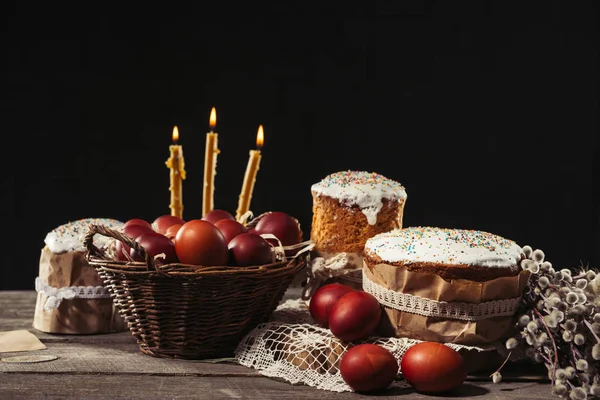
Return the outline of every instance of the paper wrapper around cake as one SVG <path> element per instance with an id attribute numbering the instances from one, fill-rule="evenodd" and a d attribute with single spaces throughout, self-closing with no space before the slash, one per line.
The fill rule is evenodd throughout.
<path id="1" fill-rule="evenodd" d="M 409 271 L 404 267 L 382 263 L 370 266 L 365 261 L 364 268 L 363 288 L 369 292 L 370 281 L 379 287 L 392 291 L 437 301 L 453 303 L 471 303 L 478 304 L 495 300 L 509 300 L 521 297 L 529 279 L 530 273 L 524 270 L 517 275 L 497 278 L 489 281 L 479 282 L 464 280 L 447 281 L 434 273 L 414 272 Z M 400 310 L 384 305 L 384 312 L 376 333 L 383 336 L 414 338 L 418 340 L 451 343 L 473 346 L 482 346 L 489 345 L 511 334 L 516 319 L 515 314 L 478 319 L 474 321 L 427 316 Z"/>
<path id="2" fill-rule="evenodd" d="M 33 327 L 43 332 L 63 334 L 92 334 L 118 332 L 126 329 L 125 323 L 114 306 L 111 298 L 100 298 L 96 299 L 76 298 L 62 300 L 57 309 L 46 309 L 45 307 L 48 297 L 44 292 L 38 292 L 33 323 Z M 57 289 L 72 287 L 99 287 L 103 284 L 95 269 L 87 263 L 84 251 L 73 251 L 61 253 L 52 253 L 46 245 L 41 252 L 39 268 L 39 279 L 49 286 Z"/>

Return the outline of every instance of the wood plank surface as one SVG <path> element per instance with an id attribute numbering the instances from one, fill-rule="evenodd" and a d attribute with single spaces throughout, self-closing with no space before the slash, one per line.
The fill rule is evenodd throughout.
<path id="1" fill-rule="evenodd" d="M 414 393 L 411 389 L 391 388 L 379 395 L 368 396 L 359 394 L 329 392 L 302 385 L 292 385 L 282 380 L 265 377 L 259 371 L 241 366 L 232 361 L 215 363 L 203 361 L 173 360 L 153 357 L 141 353 L 129 332 L 98 335 L 57 335 L 44 333 L 31 328 L 36 296 L 34 291 L 0 291 L 0 331 L 26 329 L 33 333 L 46 345 L 48 349 L 28 352 L 1 353 L 0 358 L 22 355 L 50 355 L 59 357 L 54 361 L 35 363 L 12 363 L 0 362 L 0 399 L 65 399 L 74 398 L 97 399 L 175 399 L 199 398 L 218 399 L 242 398 L 253 399 L 286 399 L 319 398 L 324 400 L 347 398 L 378 398 L 382 396 L 392 398 L 429 399 L 433 397 Z M 492 384 L 487 373 L 473 374 L 457 392 L 452 394 L 452 398 L 457 399 L 477 397 L 488 399 L 547 399 L 552 395 L 543 367 L 529 364 L 509 366 L 502 372 L 506 379 L 500 384 Z M 283 299 L 298 297 L 301 289 L 293 287 Z"/>
<path id="2" fill-rule="evenodd" d="M 50 362 L 28 363 L 0 363 L 0 372 L 30 372 L 80 374 L 112 374 L 116 372 L 124 374 L 144 374 L 218 376 L 252 376 L 258 374 L 255 370 L 242 367 L 235 363 L 212 363 L 200 361 L 173 360 L 154 357 L 141 353 L 135 345 L 94 342 L 89 344 L 73 343 L 46 343 L 48 349 L 27 352 L 28 355 L 51 355 L 59 358 Z M 1 357 L 17 356 L 24 353 L 3 353 Z"/>
<path id="3" fill-rule="evenodd" d="M 41 374 L 5 374 L 0 377 L 1 396 L 2 400 L 17 399 L 63 399 L 70 398 L 90 400 L 101 399 L 156 400 L 173 399 L 255 399 L 259 400 L 272 399 L 317 399 L 321 400 L 362 399 L 431 399 L 450 398 L 457 400 L 477 399 L 496 400 L 517 399 L 548 400 L 550 396 L 548 385 L 536 382 L 495 384 L 490 382 L 477 384 L 465 383 L 448 397 L 430 396 L 416 393 L 411 389 L 401 389 L 391 388 L 379 394 L 367 395 L 352 393 L 339 393 L 315 389 L 307 386 L 293 386 L 285 382 L 263 377 L 221 377 L 201 378 L 189 376 L 129 376 L 107 375 L 69 375 L 67 380 L 64 376 Z"/>
<path id="4" fill-rule="evenodd" d="M 280 379 L 267 378 L 259 375 L 243 376 L 243 374 L 227 373 L 221 376 L 213 373 L 209 376 L 189 374 L 180 375 L 142 374 L 113 372 L 104 374 L 84 373 L 70 374 L 48 373 L 0 373 L 0 387 L 2 399 L 72 398 L 141 399 L 232 398 L 263 399 L 278 399 L 309 398 L 330 399 L 353 398 L 374 399 L 382 397 L 412 399 L 452 398 L 459 399 L 477 397 L 488 399 L 548 399 L 550 395 L 549 384 L 541 382 L 504 382 L 500 384 L 494 384 L 489 381 L 481 382 L 466 381 L 457 391 L 434 397 L 415 393 L 412 389 L 392 388 L 370 395 L 347 393 L 335 393 L 301 385 L 292 385 Z"/>

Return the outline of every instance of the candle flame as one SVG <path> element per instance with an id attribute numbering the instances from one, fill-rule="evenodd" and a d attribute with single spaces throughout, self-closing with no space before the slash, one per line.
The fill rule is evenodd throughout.
<path id="1" fill-rule="evenodd" d="M 258 129 L 256 140 L 256 145 L 258 149 L 262 149 L 262 148 L 264 144 L 264 130 L 262 125 L 260 125 Z"/>
<path id="2" fill-rule="evenodd" d="M 212 107 L 210 115 L 209 124 L 211 131 L 216 127 L 217 118 L 216 111 L 215 107 Z"/>
<path id="3" fill-rule="evenodd" d="M 172 139 L 175 144 L 179 139 L 179 134 L 178 127 L 175 125 L 173 129 L 172 135 Z"/>

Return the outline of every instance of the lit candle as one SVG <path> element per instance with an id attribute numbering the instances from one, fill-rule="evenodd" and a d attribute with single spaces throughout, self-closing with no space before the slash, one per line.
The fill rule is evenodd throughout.
<path id="1" fill-rule="evenodd" d="M 261 150 L 264 143 L 264 133 L 263 126 L 259 125 L 256 141 L 257 150 L 250 150 L 249 154 L 249 158 L 239 199 L 238 208 L 236 214 L 236 220 L 241 221 L 244 215 L 249 209 L 257 173 L 260 164 L 261 156 Z"/>
<path id="2" fill-rule="evenodd" d="M 217 156 L 220 152 L 218 148 L 218 134 L 213 132 L 216 126 L 216 109 L 213 107 L 210 114 L 209 124 L 210 130 L 207 134 L 206 138 L 205 155 L 204 175 L 203 198 L 203 216 L 214 209 L 214 181 L 216 173 Z"/>
<path id="3" fill-rule="evenodd" d="M 173 143 L 170 147 L 170 157 L 166 162 L 167 167 L 170 168 L 170 183 L 171 201 L 170 203 L 171 215 L 181 218 L 183 213 L 182 192 L 182 182 L 186 177 L 186 172 L 184 168 L 184 159 L 182 146 L 177 144 L 179 138 L 179 134 L 177 126 L 174 126 L 172 136 Z"/>

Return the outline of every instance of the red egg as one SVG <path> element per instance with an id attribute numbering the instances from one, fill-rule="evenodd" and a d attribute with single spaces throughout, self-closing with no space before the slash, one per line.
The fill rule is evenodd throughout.
<path id="1" fill-rule="evenodd" d="M 156 264 L 160 265 L 174 263 L 178 261 L 174 245 L 172 241 L 164 235 L 157 232 L 148 232 L 139 236 L 136 240 L 146 251 Z M 138 261 L 144 261 L 143 256 L 133 249 L 130 249 L 130 255 L 133 260 Z M 164 253 L 164 258 L 161 256 L 156 258 L 156 256 Z"/>
<path id="2" fill-rule="evenodd" d="M 127 255 L 129 255 L 130 249 L 130 247 L 119 240 L 117 240 L 116 243 L 115 247 L 115 251 L 116 259 L 122 261 L 129 261 Z"/>
<path id="3" fill-rule="evenodd" d="M 132 239 L 137 239 L 141 235 L 147 233 L 155 233 L 149 223 L 148 225 L 140 224 L 139 225 L 134 223 L 123 228 L 123 233 L 128 236 Z M 129 260 L 125 254 L 130 254 L 130 247 L 126 244 L 117 239 L 115 250 L 116 252 L 117 259 L 123 261 L 127 261 Z"/>
<path id="4" fill-rule="evenodd" d="M 182 224 L 176 224 L 169 226 L 164 234 L 167 237 L 173 241 L 175 241 L 174 240 L 179 229 L 181 228 Z"/>
<path id="5" fill-rule="evenodd" d="M 326 328 L 329 328 L 329 317 L 332 307 L 339 298 L 348 293 L 355 290 L 350 286 L 338 283 L 332 283 L 320 287 L 315 292 L 310 299 L 309 307 L 309 311 L 313 319 L 320 325 Z"/>
<path id="6" fill-rule="evenodd" d="M 232 239 L 228 246 L 229 252 L 230 264 L 238 266 L 245 266 L 262 265 L 272 263 L 273 257 L 273 251 L 271 245 L 264 239 L 257 235 L 249 233 L 242 233 Z"/>
<path id="7" fill-rule="evenodd" d="M 223 235 L 213 224 L 207 221 L 198 219 L 194 219 L 187 222 L 180 227 L 175 238 L 175 246 L 177 257 L 181 263 L 206 266 L 226 265 L 228 260 L 228 253 L 227 244 Z"/>
<path id="8" fill-rule="evenodd" d="M 154 231 L 151 226 L 139 225 L 130 225 L 123 228 L 123 233 L 133 239 L 137 238 L 139 236 L 144 233 L 150 232 L 154 232 Z"/>
<path id="9" fill-rule="evenodd" d="M 403 376 L 410 385 L 418 392 L 434 394 L 449 391 L 459 386 L 463 383 L 467 376 L 465 364 L 461 355 L 456 351 L 441 343 L 433 342 L 421 342 L 410 347 L 404 354 L 401 361 L 401 371 Z"/>
<path id="10" fill-rule="evenodd" d="M 271 234 L 278 238 L 282 245 L 285 246 L 293 245 L 301 242 L 303 234 L 300 228 L 299 222 L 291 216 L 283 212 L 271 212 L 260 218 L 255 227 L 255 231 L 259 234 Z M 278 245 L 276 241 L 268 239 L 273 245 Z"/>
<path id="11" fill-rule="evenodd" d="M 362 291 L 353 291 L 344 295 L 337 300 L 330 311 L 329 318 L 329 327 L 333 335 L 346 342 L 365 339 L 373 334 L 381 318 L 381 307 L 377 299 L 369 293 Z"/>
<path id="12" fill-rule="evenodd" d="M 226 219 L 222 219 L 214 223 L 214 224 L 223 234 L 228 244 L 235 237 L 240 234 L 248 232 L 248 229 L 243 225 L 235 220 Z"/>
<path id="13" fill-rule="evenodd" d="M 158 217 L 154 220 L 152 224 L 152 228 L 157 232 L 162 233 L 160 234 L 165 234 L 167 230 L 170 226 L 178 224 L 182 225 L 186 222 L 183 219 L 176 216 L 170 215 L 162 215 Z"/>
<path id="14" fill-rule="evenodd" d="M 235 220 L 234 216 L 230 213 L 224 210 L 216 209 L 211 211 L 210 211 L 203 216 L 202 219 L 203 220 L 213 223 L 213 224 L 220 220 L 224 219 Z"/>
<path id="15" fill-rule="evenodd" d="M 131 225 L 138 225 L 147 227 L 152 229 L 152 225 L 147 221 L 143 219 L 135 218 L 131 219 L 130 219 L 124 223 L 123 228 L 125 228 Z"/>
<path id="16" fill-rule="evenodd" d="M 349 349 L 342 357 L 340 364 L 340 373 L 344 381 L 354 390 L 358 392 L 368 392 L 385 389 L 393 382 L 397 375 L 399 367 L 398 362 L 394 355 L 388 350 L 376 344 L 359 344 Z"/>

